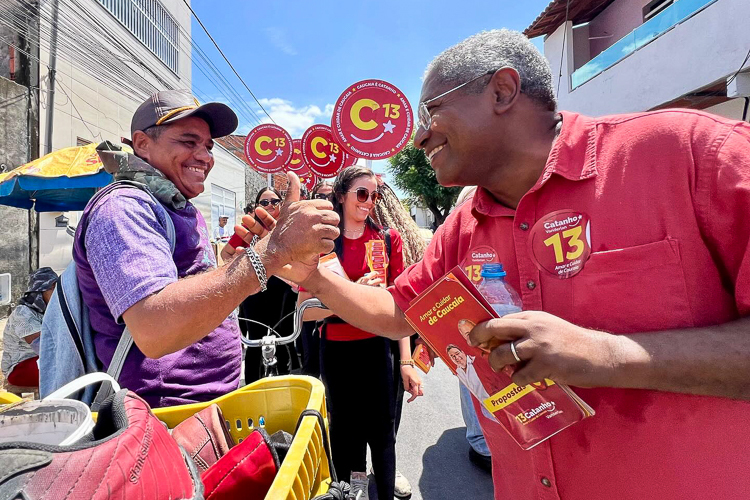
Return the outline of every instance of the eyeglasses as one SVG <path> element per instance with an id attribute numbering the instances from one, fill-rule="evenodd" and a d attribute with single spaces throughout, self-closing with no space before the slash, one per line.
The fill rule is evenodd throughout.
<path id="1" fill-rule="evenodd" d="M 382 198 L 381 193 L 376 190 L 371 193 L 369 190 L 363 187 L 359 187 L 354 191 L 349 191 L 356 193 L 357 201 L 361 203 L 365 203 L 371 197 L 373 204 L 378 204 Z"/>
<path id="2" fill-rule="evenodd" d="M 264 199 L 259 201 L 258 204 L 265 208 L 272 204 L 273 207 L 277 207 L 282 201 L 283 200 L 276 198 L 278 199 Z"/>
<path id="3" fill-rule="evenodd" d="M 320 200 L 325 200 L 330 201 L 332 198 L 332 194 L 329 194 L 317 193 L 313 195 L 313 199 Z"/>
<path id="4" fill-rule="evenodd" d="M 421 102 L 418 107 L 418 114 L 419 124 L 426 132 L 431 126 L 432 118 L 427 107 L 428 104 L 449 94 L 465 86 L 470 84 L 479 79 L 488 75 L 494 74 L 497 70 L 491 70 L 486 72 L 439 95 L 430 99 Z"/>

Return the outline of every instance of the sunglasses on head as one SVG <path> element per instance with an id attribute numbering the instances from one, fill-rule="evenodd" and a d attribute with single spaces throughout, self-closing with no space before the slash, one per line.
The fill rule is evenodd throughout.
<path id="1" fill-rule="evenodd" d="M 280 204 L 282 200 L 278 199 L 264 199 L 259 201 L 258 204 L 265 208 L 272 204 L 273 207 L 277 207 Z"/>
<path id="2" fill-rule="evenodd" d="M 363 187 L 358 187 L 354 192 L 356 193 L 357 201 L 361 203 L 365 203 L 370 197 L 375 205 L 382 199 L 381 193 L 376 190 L 371 193 L 369 190 Z"/>
<path id="3" fill-rule="evenodd" d="M 320 200 L 326 200 L 330 201 L 332 198 L 332 194 L 329 194 L 317 193 L 313 195 L 313 199 Z"/>

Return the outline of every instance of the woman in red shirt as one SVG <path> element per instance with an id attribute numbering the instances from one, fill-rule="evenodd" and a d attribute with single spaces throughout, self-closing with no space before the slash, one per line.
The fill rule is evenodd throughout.
<path id="1" fill-rule="evenodd" d="M 313 311 L 306 315 L 305 320 L 318 320 L 327 316 L 321 342 L 321 375 L 326 386 L 331 420 L 330 432 L 334 466 L 340 480 L 349 480 L 351 472 L 366 472 L 366 449 L 370 446 L 378 498 L 393 498 L 395 474 L 395 383 L 403 383 L 394 379 L 394 361 L 389 340 L 365 332 L 321 311 Z M 335 242 L 335 251 L 349 279 L 368 286 L 388 286 L 403 271 L 402 240 L 397 230 L 389 229 L 391 253 L 384 258 L 388 264 L 385 283 L 372 272 L 368 264 L 367 243 L 379 239 L 385 249 L 385 232 L 370 216 L 370 211 L 380 199 L 376 177 L 370 169 L 354 166 L 343 170 L 335 180 L 332 203 L 340 218 L 341 235 Z M 403 382 L 413 396 L 421 394 L 419 378 L 412 366 L 406 365 L 400 370 Z M 299 301 L 307 299 L 311 295 L 301 291 Z M 401 340 L 408 353 L 409 342 L 407 338 Z"/>

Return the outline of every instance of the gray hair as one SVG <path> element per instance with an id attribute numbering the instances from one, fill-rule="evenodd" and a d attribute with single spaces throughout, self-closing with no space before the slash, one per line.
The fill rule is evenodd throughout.
<path id="1" fill-rule="evenodd" d="M 520 77 L 521 91 L 550 110 L 556 110 L 556 103 L 552 81 L 551 69 L 547 60 L 529 40 L 526 36 L 519 32 L 505 29 L 480 32 L 447 49 L 439 55 L 428 65 L 424 76 L 434 72 L 441 82 L 462 83 L 485 73 L 505 67 L 515 68 Z M 479 94 L 487 83 L 480 78 L 476 85 L 469 85 L 465 88 L 470 92 Z"/>

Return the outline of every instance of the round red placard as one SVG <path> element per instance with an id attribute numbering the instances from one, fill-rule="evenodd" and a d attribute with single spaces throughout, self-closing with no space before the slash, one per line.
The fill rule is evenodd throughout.
<path id="1" fill-rule="evenodd" d="M 302 164 L 301 168 L 295 172 L 298 176 L 300 180 L 301 185 L 305 186 L 308 192 L 312 190 L 318 182 L 318 178 L 316 174 L 309 169 L 306 165 Z"/>
<path id="2" fill-rule="evenodd" d="M 320 177 L 326 178 L 335 177 L 345 164 L 347 156 L 340 144 L 335 141 L 330 127 L 318 124 L 312 126 L 306 130 L 302 138 L 302 152 L 303 162 L 316 174 Z"/>
<path id="3" fill-rule="evenodd" d="M 337 100 L 332 118 L 332 127 L 335 139 L 352 155 L 367 159 L 385 159 L 393 156 L 405 147 L 411 137 L 414 125 L 412 109 L 408 101 L 400 90 L 390 83 L 380 80 L 363 80 L 349 87 Z"/>
<path id="4" fill-rule="evenodd" d="M 285 168 L 285 170 L 296 172 L 300 171 L 304 166 L 304 161 L 302 155 L 302 143 L 301 139 L 292 139 L 293 149 L 293 153 L 292 157 L 290 161 Z"/>
<path id="5" fill-rule="evenodd" d="M 263 124 L 254 128 L 247 136 L 245 140 L 244 150 L 247 160 L 256 171 L 266 174 L 280 172 L 290 162 L 293 152 L 292 138 L 283 128 L 273 124 Z"/>

